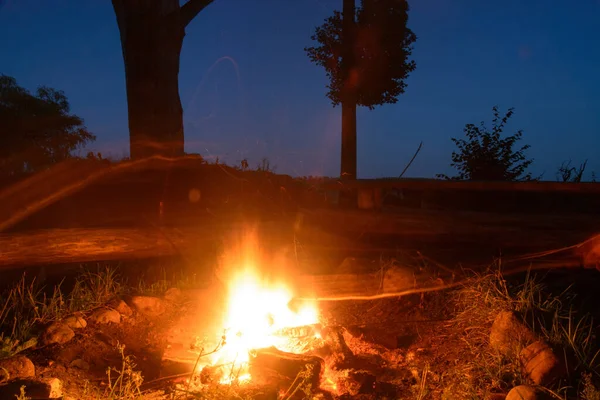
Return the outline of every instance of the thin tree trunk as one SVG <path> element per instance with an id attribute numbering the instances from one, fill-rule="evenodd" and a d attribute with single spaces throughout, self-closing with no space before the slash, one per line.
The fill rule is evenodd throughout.
<path id="1" fill-rule="evenodd" d="M 342 36 L 344 51 L 342 63 L 345 83 L 344 81 L 342 104 L 342 134 L 341 157 L 341 178 L 351 180 L 356 179 L 357 171 L 357 141 L 356 118 L 356 105 L 355 80 L 353 77 L 354 59 L 355 7 L 355 0 L 343 0 L 343 31 Z"/>

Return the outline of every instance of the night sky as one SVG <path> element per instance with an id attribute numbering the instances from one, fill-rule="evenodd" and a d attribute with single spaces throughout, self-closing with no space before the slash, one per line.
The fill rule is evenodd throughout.
<path id="1" fill-rule="evenodd" d="M 497 104 L 502 111 L 515 106 L 516 112 L 508 126 L 510 133 L 523 128 L 525 142 L 532 146 L 528 154 L 536 159 L 531 171 L 553 181 L 559 164 L 570 157 L 575 164 L 589 159 L 588 172 L 600 170 L 600 0 L 504 0 L 412 0 L 409 26 L 418 36 L 413 55 L 418 67 L 408 80 L 408 89 L 397 104 L 358 112 L 359 178 L 397 176 L 422 140 L 425 146 L 407 176 L 432 177 L 437 173 L 450 173 L 451 136 L 461 136 L 465 123 L 491 122 L 491 108 Z M 186 150 L 235 164 L 246 157 L 252 167 L 267 156 L 278 172 L 296 175 L 339 175 L 340 131 L 340 108 L 333 108 L 325 96 L 327 82 L 324 70 L 309 61 L 303 49 L 311 44 L 310 35 L 334 9 L 341 9 L 342 0 L 216 0 L 188 26 L 181 59 L 180 93 L 184 110 Z M 0 73 L 15 77 L 19 84 L 33 91 L 40 84 L 64 90 L 72 105 L 72 111 L 85 119 L 87 127 L 99 137 L 90 149 L 118 158 L 128 153 L 127 113 L 123 62 L 115 17 L 110 0 L 0 0 Z"/>

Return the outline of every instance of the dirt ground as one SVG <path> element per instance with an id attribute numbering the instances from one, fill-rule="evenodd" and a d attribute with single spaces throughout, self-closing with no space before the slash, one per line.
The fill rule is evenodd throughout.
<path id="1" fill-rule="evenodd" d="M 325 359 L 325 367 L 320 387 L 325 390 L 318 398 L 343 399 L 454 399 L 450 388 L 457 384 L 457 377 L 472 360 L 472 350 L 464 339 L 464 330 L 452 322 L 458 310 L 451 290 L 364 301 L 327 301 L 319 303 L 320 326 L 339 328 L 344 342 L 352 353 L 352 360 L 344 365 L 339 364 L 339 355 L 328 353 L 316 353 Z M 185 290 L 177 301 L 164 301 L 167 309 L 156 317 L 135 312 L 118 324 L 97 324 L 90 322 L 86 328 L 77 331 L 74 339 L 64 345 L 53 345 L 25 353 L 35 364 L 37 378 L 57 378 L 62 381 L 64 394 L 70 399 L 133 398 L 108 396 L 107 370 L 112 368 L 114 380 L 120 374 L 140 373 L 143 380 L 140 390 L 145 398 L 183 398 L 181 390 L 189 376 L 198 353 L 193 343 L 215 334 L 215 324 L 221 315 L 224 298 L 222 288 L 217 284 L 204 289 Z M 545 278 L 550 288 L 558 293 L 571 283 L 577 287 L 582 298 L 579 304 L 587 304 L 594 311 L 597 300 L 594 290 L 600 280 L 597 271 L 582 270 L 577 274 L 571 270 L 546 273 Z M 236 388 L 237 398 L 229 392 L 221 397 L 213 393 L 213 397 L 194 396 L 198 398 L 235 398 L 275 399 L 282 398 L 282 386 L 257 396 L 243 397 L 256 391 L 255 387 L 241 385 Z M 131 357 L 124 373 L 124 359 L 117 346 L 124 345 L 124 355 Z M 208 339 L 207 348 L 219 338 Z M 499 391 L 498 398 L 505 398 L 506 392 Z M 292 383 L 285 380 L 284 386 Z"/>

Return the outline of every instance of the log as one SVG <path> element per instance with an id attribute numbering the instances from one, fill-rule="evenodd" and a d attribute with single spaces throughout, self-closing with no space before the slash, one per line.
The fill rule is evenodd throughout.
<path id="1" fill-rule="evenodd" d="M 337 253 L 347 255 L 364 252 L 380 253 L 402 249 L 458 249 L 462 251 L 461 257 L 474 254 L 474 250 L 484 253 L 486 262 L 500 250 L 505 254 L 521 254 L 542 249 L 553 249 L 580 243 L 596 233 L 600 224 L 600 219 L 588 217 L 582 218 L 554 216 L 501 216 L 482 213 L 393 213 L 381 215 L 354 212 L 322 211 L 302 212 L 297 222 L 286 220 L 273 223 L 273 228 L 265 229 L 264 238 L 278 247 L 291 247 L 291 243 L 299 243 L 301 248 L 312 253 Z M 201 226 L 117 228 L 55 229 L 0 234 L 0 268 L 98 261 L 139 259 L 177 255 L 181 253 L 192 252 L 223 240 L 224 234 L 249 227 L 232 222 L 228 224 L 213 224 Z M 598 247 L 589 247 L 566 254 L 563 261 L 570 265 L 581 265 L 581 259 L 586 257 L 590 266 L 598 261 Z M 462 258 L 453 261 L 467 262 Z"/>
<path id="2" fill-rule="evenodd" d="M 287 383 L 288 387 L 290 382 L 294 381 L 299 374 L 304 371 L 308 371 L 305 378 L 311 383 L 313 388 L 319 388 L 322 374 L 324 367 L 324 360 L 318 356 L 301 355 L 283 352 L 273 347 L 262 349 L 258 349 L 252 352 L 249 365 L 251 375 L 255 383 L 270 384 L 283 384 Z"/>
<path id="3" fill-rule="evenodd" d="M 323 329 L 321 334 L 323 338 L 332 352 L 334 357 L 334 361 L 333 363 L 335 368 L 340 369 L 351 366 L 354 361 L 354 355 L 346 343 L 343 337 L 343 328 L 336 326 L 328 326 Z"/>
<path id="4" fill-rule="evenodd" d="M 212 224 L 199 227 L 159 227 L 149 226 L 145 228 L 92 228 L 52 229 L 6 234 L 0 234 L 0 269 L 29 266 L 119 260 L 119 261 L 174 256 L 192 256 L 200 254 L 206 256 L 207 250 L 211 250 L 231 239 L 231 233 L 243 233 L 255 226 L 233 222 L 229 224 Z M 286 248 L 297 257 L 296 250 L 292 245 L 296 239 L 305 247 L 313 246 L 311 250 L 344 251 L 358 247 L 352 241 L 313 227 L 306 226 L 295 230 L 293 221 L 282 221 L 274 223 L 264 222 L 256 226 L 261 246 L 279 251 Z"/>
<path id="5" fill-rule="evenodd" d="M 152 258 L 175 255 L 182 251 L 189 251 L 215 241 L 214 234 L 198 229 L 183 229 L 166 228 L 159 230 L 153 229 L 62 229 L 38 231 L 8 235 L 0 235 L 0 268 L 41 265 L 64 264 L 68 263 Z"/>

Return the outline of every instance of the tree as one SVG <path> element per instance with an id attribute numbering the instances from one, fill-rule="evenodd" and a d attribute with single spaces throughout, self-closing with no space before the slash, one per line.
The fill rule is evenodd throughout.
<path id="1" fill-rule="evenodd" d="M 452 178 L 442 174 L 437 174 L 438 178 L 461 180 L 501 181 L 511 181 L 532 180 L 531 173 L 525 173 L 534 160 L 525 157 L 525 151 L 531 147 L 527 144 L 517 150 L 513 148 L 522 137 L 523 132 L 519 130 L 513 135 L 503 138 L 502 135 L 507 122 L 514 112 L 513 107 L 506 112 L 505 116 L 501 118 L 496 105 L 493 109 L 494 118 L 491 132 L 482 121 L 479 127 L 473 124 L 467 124 L 464 129 L 466 139 L 451 138 L 458 148 L 458 152 L 453 150 L 451 166 L 458 170 L 459 175 Z"/>
<path id="2" fill-rule="evenodd" d="M 73 151 L 83 146 L 87 143 L 95 140 L 95 136 L 88 131 L 80 117 L 70 113 L 69 103 L 64 93 L 48 87 L 43 86 L 39 87 L 34 95 L 22 87 L 18 86 L 14 78 L 0 74 L 0 174 L 6 177 L 15 177 L 25 173 L 34 172 L 71 157 Z"/>
<path id="3" fill-rule="evenodd" d="M 184 154 L 183 112 L 179 95 L 179 85 L 178 80 L 180 56 L 186 26 L 206 7 L 214 0 L 190 0 L 180 6 L 180 0 L 112 0 L 120 34 L 122 50 L 125 68 L 130 140 L 130 156 L 133 160 L 156 155 L 179 156 Z"/>
<path id="4" fill-rule="evenodd" d="M 405 80 L 416 67 L 416 63 L 410 59 L 413 44 L 416 40 L 416 36 L 407 26 L 409 6 L 406 0 L 361 0 L 361 6 L 355 9 L 355 0 L 343 0 L 343 13 L 337 11 L 315 30 L 315 34 L 310 38 L 319 45 L 304 48 L 312 62 L 324 68 L 329 79 L 327 96 L 334 106 L 342 104 L 342 137 L 341 176 L 352 179 L 356 178 L 357 157 L 356 152 L 356 105 L 372 109 L 379 105 L 396 103 L 407 86 Z"/>

